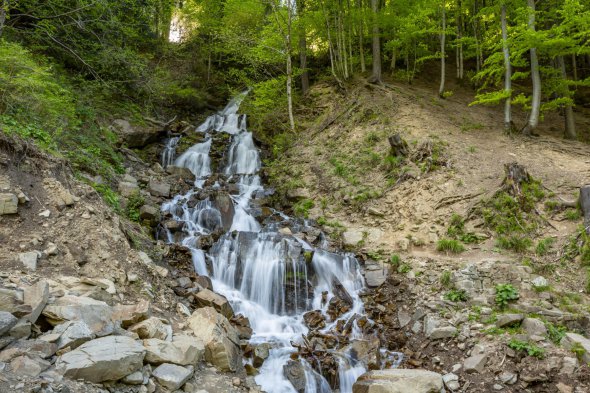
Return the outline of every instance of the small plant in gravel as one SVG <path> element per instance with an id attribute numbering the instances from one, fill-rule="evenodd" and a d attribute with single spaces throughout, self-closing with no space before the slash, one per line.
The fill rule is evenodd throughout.
<path id="1" fill-rule="evenodd" d="M 578 359 L 580 359 L 585 355 L 586 351 L 580 343 L 576 343 L 572 345 L 571 352 L 575 354 Z"/>
<path id="2" fill-rule="evenodd" d="M 508 343 L 508 347 L 516 351 L 521 352 L 526 352 L 530 356 L 536 357 L 540 359 L 545 356 L 545 349 L 541 348 L 534 344 L 527 342 L 515 339 L 511 339 Z"/>
<path id="3" fill-rule="evenodd" d="M 457 254 L 462 252 L 465 251 L 465 248 L 461 242 L 455 239 L 451 239 L 443 238 L 444 239 L 440 239 L 437 243 L 437 250 L 442 252 L 453 253 Z"/>
<path id="4" fill-rule="evenodd" d="M 293 207 L 293 210 L 296 215 L 301 217 L 308 218 L 309 216 L 309 210 L 311 210 L 314 206 L 315 205 L 313 201 L 309 199 L 303 199 L 295 204 Z"/>
<path id="5" fill-rule="evenodd" d="M 572 221 L 576 221 L 580 219 L 581 217 L 581 212 L 577 208 L 575 209 L 569 209 L 564 213 L 564 217 L 568 220 Z"/>
<path id="6" fill-rule="evenodd" d="M 555 325 L 552 323 L 547 321 L 545 324 L 547 331 L 548 338 L 555 344 L 559 344 L 565 335 L 567 331 L 567 327 L 560 325 Z"/>
<path id="7" fill-rule="evenodd" d="M 398 273 L 405 274 L 411 271 L 411 267 L 409 264 L 405 263 L 401 264 L 397 269 Z"/>
<path id="8" fill-rule="evenodd" d="M 140 221 L 140 208 L 144 205 L 145 201 L 143 197 L 137 192 L 130 196 L 126 204 L 125 212 L 127 216 L 131 221 L 138 222 Z"/>
<path id="9" fill-rule="evenodd" d="M 550 252 L 555 240 L 554 238 L 546 238 L 538 241 L 535 251 L 537 255 L 542 256 L 543 256 Z"/>
<path id="10" fill-rule="evenodd" d="M 448 291 L 444 296 L 445 299 L 454 302 L 463 302 L 467 300 L 468 298 L 467 293 L 463 290 L 451 289 L 453 290 Z"/>
<path id="11" fill-rule="evenodd" d="M 390 258 L 389 263 L 395 268 L 397 268 L 401 263 L 401 257 L 397 254 L 393 254 Z"/>
<path id="12" fill-rule="evenodd" d="M 442 273 L 440 278 L 440 282 L 443 287 L 450 288 L 451 284 L 452 274 L 450 271 L 446 270 L 443 272 Z"/>
<path id="13" fill-rule="evenodd" d="M 495 301 L 498 306 L 502 310 L 506 308 L 509 302 L 516 300 L 520 297 L 519 296 L 518 292 L 514 286 L 510 284 L 499 284 L 495 286 L 496 294 Z"/>

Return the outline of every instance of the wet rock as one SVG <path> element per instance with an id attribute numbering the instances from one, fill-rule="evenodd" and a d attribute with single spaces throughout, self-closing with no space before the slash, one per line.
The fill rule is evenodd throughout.
<path id="1" fill-rule="evenodd" d="M 547 329 L 545 325 L 541 320 L 534 318 L 525 318 L 522 323 L 522 327 L 529 337 L 536 336 L 544 337 L 547 333 Z"/>
<path id="2" fill-rule="evenodd" d="M 194 180 L 195 176 L 188 168 L 184 167 L 180 167 L 172 165 L 170 165 L 166 167 L 166 172 L 169 174 L 174 176 L 174 177 L 192 181 Z"/>
<path id="3" fill-rule="evenodd" d="M 219 212 L 221 216 L 221 225 L 224 231 L 228 231 L 231 227 L 233 222 L 234 214 L 235 216 L 234 204 L 229 194 L 225 193 L 218 193 L 215 197 L 213 202 L 215 206 Z"/>
<path id="4" fill-rule="evenodd" d="M 195 295 L 195 300 L 196 304 L 200 307 L 212 307 L 219 312 L 224 316 L 229 319 L 233 317 L 234 313 L 232 308 L 229 302 L 225 297 L 207 289 L 203 289 Z"/>
<path id="5" fill-rule="evenodd" d="M 27 252 L 19 254 L 18 258 L 19 262 L 23 264 L 27 269 L 32 271 L 36 271 L 37 267 L 37 262 L 39 257 L 39 253 L 36 251 L 30 251 L 32 252 Z"/>
<path id="6" fill-rule="evenodd" d="M 156 196 L 164 197 L 166 198 L 170 196 L 170 185 L 166 183 L 162 182 L 159 182 L 155 180 L 151 180 L 148 184 L 148 191 L 149 191 L 151 195 Z"/>
<path id="7" fill-rule="evenodd" d="M 14 326 L 15 326 L 18 320 L 14 315 L 8 312 L 2 311 L 0 311 L 0 336 L 4 335 L 6 333 Z"/>
<path id="8" fill-rule="evenodd" d="M 283 371 L 284 375 L 291 384 L 297 393 L 304 393 L 306 390 L 306 382 L 305 371 L 301 363 L 293 360 L 289 360 L 283 367 Z"/>
<path id="9" fill-rule="evenodd" d="M 325 328 L 326 324 L 325 318 L 323 314 L 322 314 L 320 310 L 315 310 L 307 312 L 303 315 L 304 322 L 307 327 L 311 329 L 321 329 Z"/>
<path id="10" fill-rule="evenodd" d="M 128 328 L 129 331 L 135 333 L 142 339 L 149 339 L 154 338 L 162 340 L 165 340 L 172 337 L 172 327 L 168 324 L 163 322 L 160 318 L 155 317 L 151 317 Z"/>
<path id="11" fill-rule="evenodd" d="M 202 360 L 205 350 L 203 343 L 193 337 L 187 336 L 175 336 L 172 342 L 155 339 L 149 339 L 142 341 L 146 351 L 145 362 L 153 364 L 171 363 L 181 365 L 193 365 Z"/>
<path id="12" fill-rule="evenodd" d="M 253 363 L 254 367 L 258 368 L 261 367 L 264 362 L 268 357 L 269 356 L 269 352 L 271 348 L 270 344 L 266 343 L 263 343 L 258 345 L 254 348 L 253 355 Z"/>
<path id="13" fill-rule="evenodd" d="M 56 363 L 56 369 L 63 375 L 72 379 L 82 379 L 97 383 L 105 381 L 118 380 L 138 370 L 142 367 L 145 354 L 145 349 L 141 345 L 131 338 L 122 336 L 109 336 L 90 341 L 82 345 L 78 348 L 59 357 Z"/>
<path id="14" fill-rule="evenodd" d="M 501 314 L 498 318 L 496 322 L 496 327 L 500 328 L 504 327 L 511 326 L 518 324 L 522 321 L 523 321 L 524 317 L 522 314 Z"/>
<path id="15" fill-rule="evenodd" d="M 477 354 L 465 359 L 463 366 L 465 373 L 483 373 L 484 369 L 487 362 L 488 356 L 487 354 Z"/>
<path id="16" fill-rule="evenodd" d="M 242 315 L 239 314 L 231 318 L 230 322 L 236 329 L 238 333 L 239 338 L 242 339 L 248 340 L 251 338 L 253 331 L 251 327 L 249 319 Z"/>
<path id="17" fill-rule="evenodd" d="M 560 343 L 565 349 L 570 350 L 573 348 L 578 348 L 583 349 L 583 353 L 581 355 L 581 360 L 586 363 L 590 365 L 590 340 L 579 334 L 575 333 L 566 333 Z"/>
<path id="18" fill-rule="evenodd" d="M 327 313 L 330 317 L 332 321 L 334 321 L 344 314 L 351 310 L 352 308 L 351 304 L 345 301 L 337 296 L 333 296 L 330 300 L 328 306 Z"/>
<path id="19" fill-rule="evenodd" d="M 16 195 L 9 193 L 0 193 L 0 215 L 16 214 L 18 210 L 18 205 L 19 201 Z"/>
<path id="20" fill-rule="evenodd" d="M 205 359 L 223 371 L 236 371 L 241 365 L 241 360 L 240 343 L 237 331 L 224 316 L 211 307 L 205 307 L 195 311 L 187 321 L 187 324 L 197 338 L 205 344 Z"/>
<path id="21" fill-rule="evenodd" d="M 187 368 L 173 364 L 166 363 L 159 366 L 153 371 L 152 375 L 157 380 L 159 384 L 171 391 L 174 391 L 181 388 L 188 380 L 191 376 L 193 372 L 192 368 Z"/>
<path id="22" fill-rule="evenodd" d="M 444 390 L 442 376 L 434 372 L 416 369 L 412 370 L 408 369 L 391 369 L 387 370 L 371 371 L 360 376 L 353 386 L 353 393 L 439 393 Z"/>
<path id="23" fill-rule="evenodd" d="M 369 366 L 369 369 L 377 369 L 381 367 L 380 341 L 377 337 L 373 337 L 368 339 L 356 339 L 351 341 L 350 348 L 350 353 L 353 358 Z"/>

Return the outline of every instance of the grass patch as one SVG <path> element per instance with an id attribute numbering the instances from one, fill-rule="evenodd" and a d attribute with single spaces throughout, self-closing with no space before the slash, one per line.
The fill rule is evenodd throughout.
<path id="1" fill-rule="evenodd" d="M 313 201 L 309 199 L 303 199 L 293 205 L 293 210 L 296 215 L 300 217 L 309 218 L 309 210 L 311 210 L 315 205 Z"/>
<path id="2" fill-rule="evenodd" d="M 450 271 L 447 270 L 441 273 L 440 282 L 443 287 L 448 288 L 451 286 L 452 274 Z"/>
<path id="3" fill-rule="evenodd" d="M 455 239 L 448 239 L 444 238 L 437 241 L 437 251 L 457 254 L 465 251 L 465 248 L 461 242 Z"/>
<path id="4" fill-rule="evenodd" d="M 550 252 L 555 241 L 555 239 L 553 238 L 546 238 L 541 240 L 537 243 L 535 250 L 535 251 L 538 256 L 543 256 L 549 253 Z"/>

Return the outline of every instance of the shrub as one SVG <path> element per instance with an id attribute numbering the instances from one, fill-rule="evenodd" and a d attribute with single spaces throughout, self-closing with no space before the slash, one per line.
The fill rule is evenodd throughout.
<path id="1" fill-rule="evenodd" d="M 126 205 L 126 214 L 128 218 L 132 221 L 139 222 L 140 220 L 140 208 L 144 205 L 145 201 L 143 197 L 137 192 L 132 195 L 129 198 Z"/>
<path id="2" fill-rule="evenodd" d="M 506 236 L 498 236 L 497 243 L 499 247 L 504 249 L 511 250 L 516 252 L 521 253 L 527 250 L 531 247 L 533 243 L 531 239 L 523 235 L 517 234 Z"/>
<path id="3" fill-rule="evenodd" d="M 519 296 L 518 292 L 514 286 L 510 284 L 499 284 L 495 286 L 496 294 L 495 299 L 496 305 L 498 305 L 500 309 L 505 309 L 510 301 L 518 300 Z"/>
<path id="4" fill-rule="evenodd" d="M 448 291 L 444 296 L 445 299 L 454 302 L 463 302 L 467 300 L 468 298 L 467 293 L 463 290 L 458 290 L 455 289 Z"/>
<path id="5" fill-rule="evenodd" d="M 309 199 L 304 199 L 294 204 L 293 209 L 296 215 L 301 216 L 299 217 L 309 218 L 309 210 L 311 210 L 314 206 L 315 205 L 313 201 Z"/>
<path id="6" fill-rule="evenodd" d="M 444 271 L 441 275 L 440 280 L 441 284 L 445 287 L 450 288 L 452 275 L 450 271 Z"/>
<path id="7" fill-rule="evenodd" d="M 440 239 L 437 243 L 437 250 L 442 252 L 442 251 L 454 253 L 460 253 L 466 250 L 462 243 L 457 240 L 453 239 Z"/>

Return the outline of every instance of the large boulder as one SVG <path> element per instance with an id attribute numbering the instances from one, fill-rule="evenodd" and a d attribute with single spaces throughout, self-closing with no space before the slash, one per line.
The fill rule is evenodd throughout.
<path id="1" fill-rule="evenodd" d="M 8 312 L 2 311 L 0 311 L 0 336 L 1 336 L 10 330 L 17 322 L 18 321 L 16 317 L 12 314 Z"/>
<path id="2" fill-rule="evenodd" d="M 213 307 L 205 307 L 195 311 L 187 321 L 189 327 L 197 338 L 203 342 L 205 346 L 205 359 L 222 371 L 236 371 L 241 365 L 240 343 L 238 334 L 236 330 L 230 323 L 227 318 L 220 314 Z"/>
<path id="3" fill-rule="evenodd" d="M 88 381 L 97 383 L 105 381 L 111 381 L 120 379 L 138 370 L 142 367 L 144 357 L 146 352 L 144 347 L 136 341 L 131 338 L 123 336 L 110 336 L 93 340 L 82 345 L 78 348 L 70 352 L 64 354 L 56 361 L 56 369 L 63 375 L 72 379 L 83 379 Z"/>
<path id="4" fill-rule="evenodd" d="M 113 123 L 112 129 L 127 146 L 133 148 L 143 147 L 149 143 L 155 142 L 161 139 L 166 132 L 162 129 L 154 127 L 142 126 L 142 127 L 131 125 L 129 121 L 122 119 L 116 119 Z"/>
<path id="5" fill-rule="evenodd" d="M 565 349 L 572 350 L 576 351 L 580 356 L 582 361 L 590 365 L 590 340 L 579 334 L 575 333 L 566 333 L 560 343 Z"/>
<path id="6" fill-rule="evenodd" d="M 224 316 L 229 319 L 233 318 L 234 313 L 232 308 L 228 301 L 225 297 L 207 289 L 203 289 L 195 295 L 195 301 L 199 307 L 213 307 Z"/>
<path id="7" fill-rule="evenodd" d="M 128 330 L 137 334 L 142 339 L 149 339 L 154 338 L 164 340 L 166 340 L 172 337 L 172 327 L 168 323 L 164 323 L 160 318 L 154 317 L 149 318 L 128 328 Z"/>
<path id="8" fill-rule="evenodd" d="M 187 368 L 172 364 L 162 364 L 154 370 L 152 374 L 156 379 L 160 385 L 167 389 L 171 391 L 175 391 L 181 388 L 192 375 L 193 371 L 192 368 Z"/>
<path id="9" fill-rule="evenodd" d="M 151 364 L 171 363 L 181 365 L 194 365 L 203 358 L 205 350 L 203 343 L 196 338 L 184 335 L 174 337 L 172 342 L 155 339 L 150 339 L 144 340 L 143 344 L 147 351 L 145 361 Z"/>
<path id="10" fill-rule="evenodd" d="M 43 314 L 51 325 L 55 326 L 68 321 L 84 321 L 89 328 L 98 336 L 104 336 L 112 333 L 115 325 L 112 320 L 113 314 L 113 310 L 107 303 L 86 297 L 80 297 L 67 295 L 57 299 L 54 303 L 47 305 L 43 311 Z"/>
<path id="11" fill-rule="evenodd" d="M 31 307 L 31 313 L 24 317 L 32 323 L 35 323 L 46 305 L 49 298 L 49 284 L 45 281 L 41 280 L 34 285 L 25 287 L 24 292 L 24 304 Z"/>
<path id="12" fill-rule="evenodd" d="M 443 380 L 441 375 L 431 371 L 415 369 L 390 369 L 384 370 L 372 371 L 361 375 L 353 386 L 353 393 L 440 393 L 443 389 Z"/>
<path id="13" fill-rule="evenodd" d="M 0 193 L 0 215 L 16 214 L 18 209 L 18 199 L 16 195 L 8 193 Z"/>

